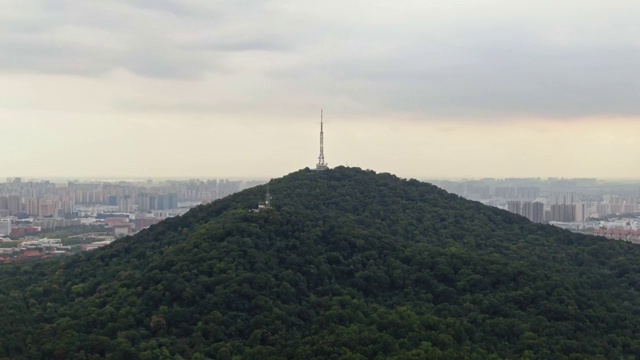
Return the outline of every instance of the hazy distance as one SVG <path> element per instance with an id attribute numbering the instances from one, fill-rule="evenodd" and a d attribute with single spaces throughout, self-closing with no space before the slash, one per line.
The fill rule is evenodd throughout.
<path id="1" fill-rule="evenodd" d="M 7 0 L 0 15 L 0 131 L 3 147 L 0 177 L 229 177 L 260 178 L 277 177 L 317 162 L 320 107 L 325 111 L 325 156 L 330 166 L 350 165 L 390 172 L 406 177 L 430 178 L 563 176 L 568 177 L 637 178 L 640 120 L 639 51 L 637 14 L 640 6 L 636 1 L 524 1 L 324 1 L 246 0 L 229 3 L 200 0 L 83 1 Z"/>

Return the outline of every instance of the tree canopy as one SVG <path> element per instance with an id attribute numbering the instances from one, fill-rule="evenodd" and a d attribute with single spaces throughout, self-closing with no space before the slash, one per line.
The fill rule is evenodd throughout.
<path id="1" fill-rule="evenodd" d="M 259 186 L 194 209 L 180 217 L 168 219 L 132 237 L 122 238 L 107 247 L 67 258 L 0 266 L 0 359 L 496 359 L 581 359 L 634 358 L 640 355 L 640 256 L 639 246 L 577 234 L 546 225 L 533 224 L 522 217 L 450 194 L 429 184 L 353 168 L 341 167 L 324 171 L 301 170 L 270 182 L 273 210 L 251 212 L 266 193 L 266 186 Z"/>

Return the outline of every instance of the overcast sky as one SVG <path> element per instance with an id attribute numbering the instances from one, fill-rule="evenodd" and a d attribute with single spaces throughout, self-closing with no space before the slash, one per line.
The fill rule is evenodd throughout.
<path id="1" fill-rule="evenodd" d="M 430 178 L 559 176 L 571 177 L 640 178 L 640 7 L 638 0 L 499 1 L 495 0 L 294 0 L 3 0 L 0 15 L 0 176 L 109 177 L 278 177 L 317 162 L 320 108 L 325 110 L 325 154 L 330 166 L 353 165 L 407 177 Z"/>

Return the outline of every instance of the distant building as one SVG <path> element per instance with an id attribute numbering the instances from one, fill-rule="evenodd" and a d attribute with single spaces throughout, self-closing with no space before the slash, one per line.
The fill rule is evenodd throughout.
<path id="1" fill-rule="evenodd" d="M 156 208 L 153 210 L 168 210 L 169 208 L 169 202 L 167 196 L 168 195 L 158 195 L 156 198 Z"/>
<path id="2" fill-rule="evenodd" d="M 529 201 L 525 201 L 527 202 L 523 202 L 521 206 L 521 210 L 520 214 L 530 220 L 533 221 L 533 203 Z"/>
<path id="3" fill-rule="evenodd" d="M 576 208 L 575 204 L 554 204 L 550 206 L 551 213 L 551 217 L 550 221 L 561 222 L 572 222 L 576 221 Z"/>
<path id="4" fill-rule="evenodd" d="M 136 210 L 139 212 L 146 212 L 151 210 L 150 206 L 149 195 L 146 193 L 140 192 L 142 193 L 138 193 L 136 203 Z"/>
<path id="5" fill-rule="evenodd" d="M 574 204 L 579 201 L 579 197 L 577 193 L 573 192 L 557 192 L 552 194 L 550 200 L 552 205 L 553 204 Z"/>
<path id="6" fill-rule="evenodd" d="M 544 204 L 540 202 L 535 202 L 527 201 L 523 202 L 515 200 L 507 201 L 507 210 L 513 213 L 521 215 L 525 217 L 531 221 L 537 223 L 541 223 L 545 222 L 544 211 Z"/>
<path id="7" fill-rule="evenodd" d="M 111 226 L 113 226 L 121 224 L 128 224 L 129 222 L 129 218 L 127 217 L 110 217 L 105 219 L 105 223 Z"/>
<path id="8" fill-rule="evenodd" d="M 38 216 L 41 217 L 52 217 L 54 214 L 54 206 L 51 202 L 47 201 L 41 201 L 39 205 Z"/>
<path id="9" fill-rule="evenodd" d="M 45 255 L 39 250 L 26 250 L 21 254 L 19 258 L 22 260 L 36 260 L 41 258 Z"/>
<path id="10" fill-rule="evenodd" d="M 586 221 L 589 216 L 589 212 L 588 214 L 589 209 L 586 203 L 584 202 L 579 202 L 574 205 L 575 207 L 575 221 L 582 222 Z"/>
<path id="11" fill-rule="evenodd" d="M 101 241 L 88 244 L 85 244 L 81 245 L 81 249 L 84 251 L 88 251 L 103 247 L 108 245 L 112 242 L 114 241 L 110 240 L 104 240 L 106 241 Z"/>
<path id="12" fill-rule="evenodd" d="M 144 229 L 149 227 L 158 223 L 163 220 L 160 218 L 151 217 L 147 218 L 137 218 L 133 220 L 133 222 L 135 227 L 135 231 L 137 232 Z"/>
<path id="13" fill-rule="evenodd" d="M 155 210 L 165 210 L 174 209 L 178 208 L 179 196 L 177 193 L 172 193 L 157 195 L 152 195 L 145 193 L 138 193 L 136 201 L 137 211 L 142 212 L 149 212 Z"/>
<path id="14" fill-rule="evenodd" d="M 0 236 L 7 236 L 11 235 L 12 227 L 11 220 L 7 219 L 1 219 L 0 222 Z"/>
<path id="15" fill-rule="evenodd" d="M 517 214 L 521 214 L 521 202 L 519 201 L 514 200 L 512 201 L 508 201 L 507 204 L 507 210 L 510 212 Z"/>
<path id="16" fill-rule="evenodd" d="M 271 200 L 272 198 L 269 191 L 269 187 L 267 185 L 267 190 L 265 195 L 265 199 L 264 203 L 263 201 L 258 202 L 258 207 L 256 210 L 255 208 L 250 210 L 252 212 L 260 212 L 268 210 L 272 209 L 271 208 Z"/>
<path id="17" fill-rule="evenodd" d="M 518 199 L 529 200 L 533 200 L 537 198 L 540 194 L 540 188 L 538 187 L 518 187 L 516 190 Z"/>
<path id="18" fill-rule="evenodd" d="M 544 204 L 540 202 L 533 202 L 532 207 L 532 216 L 531 220 L 535 223 L 541 223 L 545 222 L 544 215 L 545 210 L 544 208 Z"/>
<path id="19" fill-rule="evenodd" d="M 7 201 L 8 203 L 7 208 L 9 211 L 11 215 L 15 215 L 21 212 L 21 200 L 20 196 L 14 195 L 10 195 L 12 196 L 9 196 Z"/>
<path id="20" fill-rule="evenodd" d="M 118 210 L 122 212 L 129 212 L 133 211 L 133 203 L 129 195 L 121 196 L 118 202 Z"/>
<path id="21" fill-rule="evenodd" d="M 167 195 L 168 209 L 177 209 L 178 207 L 178 194 L 176 193 L 170 193 L 168 194 Z"/>
<path id="22" fill-rule="evenodd" d="M 35 234 L 41 231 L 41 228 L 36 226 L 32 226 L 28 227 L 12 227 L 10 236 L 21 236 L 29 234 Z"/>
<path id="23" fill-rule="evenodd" d="M 132 230 L 133 224 L 127 223 L 123 223 L 119 224 L 115 224 L 113 225 L 113 229 L 114 237 L 127 236 L 131 234 Z"/>
<path id="24" fill-rule="evenodd" d="M 604 217 L 610 214 L 608 204 L 607 204 L 600 203 L 595 205 L 596 213 L 597 217 Z"/>
<path id="25" fill-rule="evenodd" d="M 496 197 L 502 198 L 505 199 L 512 199 L 516 198 L 516 188 L 512 187 L 495 187 L 494 192 Z"/>
<path id="26" fill-rule="evenodd" d="M 158 205 L 157 196 L 153 195 L 154 196 L 150 195 L 148 199 L 149 203 L 148 211 L 149 210 L 156 210 L 158 209 Z"/>
<path id="27" fill-rule="evenodd" d="M 33 216 L 38 216 L 39 214 L 39 200 L 36 198 L 27 198 L 29 199 L 25 199 L 25 211 L 28 215 Z"/>

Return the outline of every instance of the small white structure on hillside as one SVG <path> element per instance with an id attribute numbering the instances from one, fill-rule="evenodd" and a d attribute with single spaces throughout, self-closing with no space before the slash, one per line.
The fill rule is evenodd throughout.
<path id="1" fill-rule="evenodd" d="M 264 202 L 260 202 L 258 203 L 258 207 L 257 209 L 253 209 L 250 211 L 255 212 L 259 212 L 264 211 L 268 209 L 271 209 L 271 200 L 272 198 L 269 191 L 269 187 L 267 184 L 267 191 L 265 195 L 265 198 Z"/>

